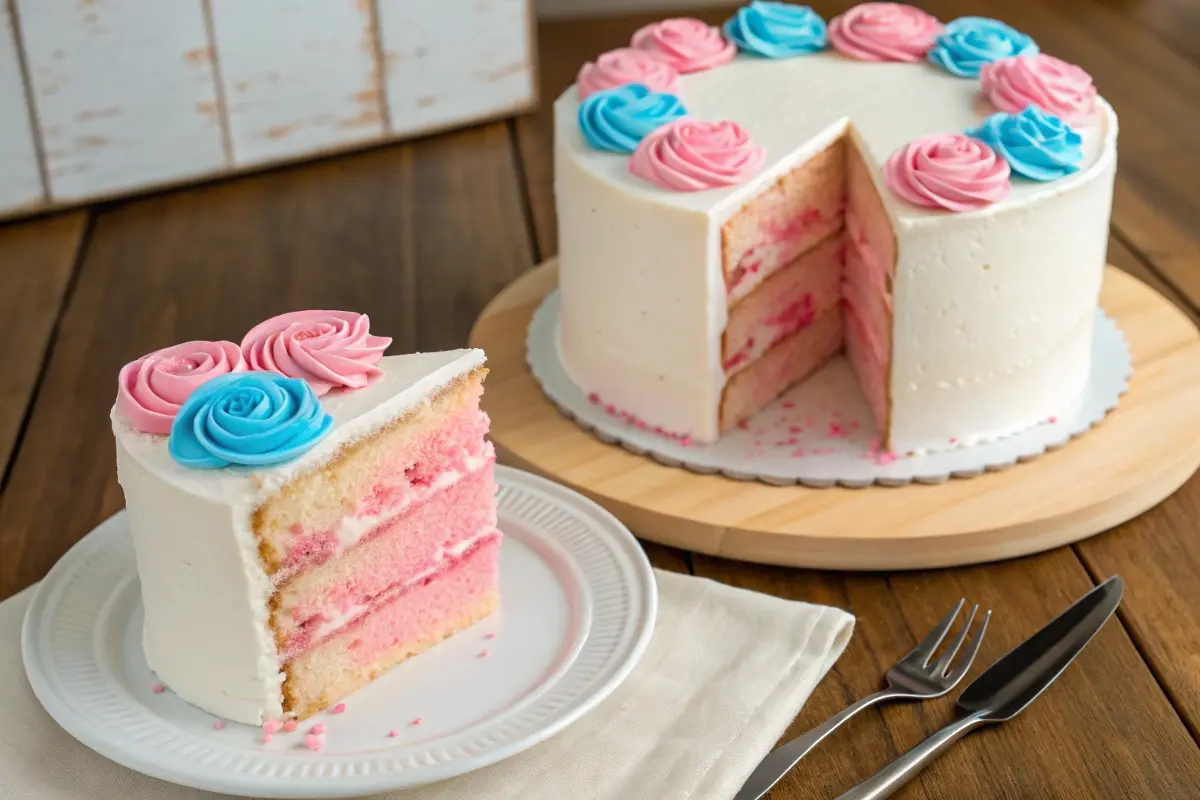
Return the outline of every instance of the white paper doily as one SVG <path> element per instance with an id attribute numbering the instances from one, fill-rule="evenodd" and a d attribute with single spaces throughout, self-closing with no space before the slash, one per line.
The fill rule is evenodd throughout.
<path id="1" fill-rule="evenodd" d="M 714 444 L 687 444 L 635 426 L 606 411 L 604 406 L 591 401 L 564 371 L 558 345 L 560 294 L 556 289 L 546 296 L 531 320 L 527 337 L 527 360 L 535 379 L 560 411 L 605 442 L 616 443 L 637 454 L 648 455 L 669 466 L 680 466 L 699 473 L 719 473 L 731 478 L 786 485 L 866 487 L 873 484 L 897 486 L 913 483 L 940 483 L 951 477 L 966 478 L 1009 467 L 1061 447 L 1102 420 L 1126 391 L 1133 366 L 1130 351 L 1116 323 L 1100 309 L 1096 311 L 1090 375 L 1081 398 L 1050 421 L 996 441 L 926 455 L 902 457 L 889 462 L 876 453 L 878 435 L 864 399 L 847 362 L 841 356 L 764 409 L 743 428 L 729 432 Z"/>

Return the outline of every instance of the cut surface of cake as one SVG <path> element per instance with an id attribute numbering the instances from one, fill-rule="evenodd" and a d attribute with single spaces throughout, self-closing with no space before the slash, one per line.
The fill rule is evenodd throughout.
<path id="1" fill-rule="evenodd" d="M 150 669 L 178 696 L 222 718 L 250 724 L 311 715 L 378 677 L 388 669 L 488 615 L 497 606 L 499 551 L 492 445 L 485 440 L 489 421 L 479 405 L 486 368 L 478 349 L 382 357 L 388 340 L 366 334 L 366 316 L 340 312 L 298 312 L 258 326 L 240 346 L 227 342 L 191 342 L 148 355 L 123 369 L 112 419 L 120 477 L 135 545 L 145 613 L 143 646 Z"/>
<path id="2" fill-rule="evenodd" d="M 655 71 L 672 70 L 669 93 L 639 87 L 636 70 L 604 76 L 605 56 L 584 67 L 590 81 L 569 88 L 555 103 L 555 189 L 559 228 L 559 352 L 572 382 L 638 425 L 697 442 L 712 442 L 843 352 L 867 400 L 883 448 L 901 454 L 941 450 L 1000 438 L 1041 422 L 1068 407 L 1081 393 L 1089 370 L 1092 331 L 1104 266 L 1116 159 L 1117 117 L 1081 69 L 1040 53 L 1031 39 L 997 21 L 970 16 L 944 24 L 913 7 L 890 3 L 862 3 L 828 24 L 806 6 L 755 2 L 741 9 L 720 30 L 697 20 L 671 19 L 639 29 L 630 44 L 657 57 Z"/>

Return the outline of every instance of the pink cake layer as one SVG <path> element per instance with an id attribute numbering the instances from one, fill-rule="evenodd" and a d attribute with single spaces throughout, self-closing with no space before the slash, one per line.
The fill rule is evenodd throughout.
<path id="1" fill-rule="evenodd" d="M 844 205 L 844 165 L 845 143 L 841 139 L 782 177 L 733 216 L 722 228 L 722 253 L 729 305 L 735 305 L 772 274 L 786 266 L 817 243 L 842 228 Z"/>
<path id="2" fill-rule="evenodd" d="M 272 623 L 284 661 L 296 656 L 333 628 L 366 609 L 377 597 L 437 568 L 442 561 L 483 533 L 495 529 L 497 523 L 494 472 L 491 459 L 480 468 L 460 478 L 457 482 L 407 507 L 401 515 L 389 519 L 367 535 L 360 544 L 338 557 L 302 572 L 280 588 L 272 604 Z"/>
<path id="3" fill-rule="evenodd" d="M 285 710 L 303 719 L 374 679 L 403 660 L 421 652 L 488 615 L 495 608 L 498 597 L 499 564 L 501 537 L 498 531 L 485 538 L 437 572 L 416 583 L 381 597 L 368 614 L 328 637 L 286 665 L 284 686 Z"/>
<path id="4" fill-rule="evenodd" d="M 728 380 L 723 394 L 720 417 L 721 430 L 726 431 L 742 421 L 748 419 L 794 384 L 809 376 L 836 354 L 842 346 L 843 327 L 841 309 L 834 307 L 819 315 L 808 325 L 789 338 L 779 343 L 751 365 Z"/>
<path id="5" fill-rule="evenodd" d="M 734 374 L 744 369 L 770 349 L 812 322 L 815 317 L 838 305 L 841 287 L 842 236 L 832 235 L 769 277 L 741 302 L 732 308 L 723 338 L 723 366 L 728 374 Z"/>
<path id="6" fill-rule="evenodd" d="M 895 258 L 894 237 L 887 216 L 870 177 L 857 153 L 851 150 L 848 161 L 848 205 L 846 217 L 846 260 L 842 287 L 845 311 L 846 352 L 885 444 L 888 437 L 888 365 L 891 357 L 892 313 L 891 281 Z"/>
<path id="7" fill-rule="evenodd" d="M 284 548 L 284 561 L 274 577 L 278 585 L 307 568 L 323 564 L 354 545 L 412 506 L 423 502 L 442 488 L 494 459 L 493 446 L 484 439 L 489 423 L 487 416 L 477 408 L 464 407 L 434 424 L 415 432 L 406 444 L 374 463 L 356 464 L 351 467 L 357 474 L 352 477 L 358 488 L 348 501 L 351 506 L 330 522 L 324 508 L 318 507 L 291 525 Z"/>

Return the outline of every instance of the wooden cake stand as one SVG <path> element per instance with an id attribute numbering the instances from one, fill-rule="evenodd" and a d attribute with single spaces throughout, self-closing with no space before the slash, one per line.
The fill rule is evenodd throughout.
<path id="1" fill-rule="evenodd" d="M 483 404 L 493 420 L 491 435 L 503 462 L 539 473 L 586 494 L 612 512 L 642 538 L 679 548 L 745 561 L 829 569 L 906 569 L 970 564 L 1031 554 L 1077 541 L 1117 525 L 1156 505 L 1178 488 L 1200 465 L 1200 332 L 1170 302 L 1138 280 L 1110 266 L 1106 271 L 1100 303 L 1125 333 L 1135 363 L 1129 391 L 1103 423 L 1061 449 L 1003 471 L 932 485 L 816 489 L 738 481 L 669 467 L 600 441 L 560 414 L 541 392 L 526 363 L 526 331 L 531 315 L 556 282 L 556 263 L 550 260 L 506 287 L 483 312 L 471 333 L 471 345 L 486 350 L 490 370 Z"/>

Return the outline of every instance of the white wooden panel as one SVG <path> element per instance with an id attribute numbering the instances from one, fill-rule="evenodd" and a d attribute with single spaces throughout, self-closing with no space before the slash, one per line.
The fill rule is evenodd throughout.
<path id="1" fill-rule="evenodd" d="M 210 53 L 200 0 L 17 0 L 18 16 L 27 55 L 39 129 L 44 146 L 51 197 L 59 201 L 78 200 L 211 173 L 224 165 L 220 124 Z"/>
<path id="2" fill-rule="evenodd" d="M 492 112 L 507 110 L 532 98 L 534 83 L 527 0 L 378 0 L 381 37 L 385 63 L 386 89 L 392 130 L 402 133 L 480 117 Z"/>
<path id="3" fill-rule="evenodd" d="M 227 106 L 235 163 L 242 165 L 300 155 L 379 137 L 384 133 L 373 9 L 367 0 L 212 0 L 213 26 Z"/>
<path id="4" fill-rule="evenodd" d="M 44 199 L 35 146 L 29 122 L 29 116 L 11 15 L 7 6 L 0 0 L 0 213 L 38 204 Z"/>

